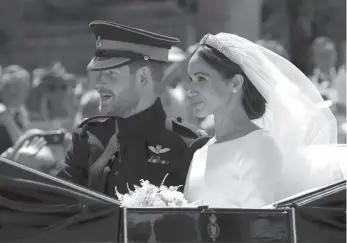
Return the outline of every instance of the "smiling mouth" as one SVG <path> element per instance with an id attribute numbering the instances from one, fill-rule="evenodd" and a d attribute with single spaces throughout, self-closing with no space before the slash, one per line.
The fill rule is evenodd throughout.
<path id="1" fill-rule="evenodd" d="M 202 101 L 192 101 L 191 103 L 194 105 L 198 105 L 202 103 Z"/>
<path id="2" fill-rule="evenodd" d="M 111 94 L 101 93 L 100 92 L 100 96 L 101 100 L 107 100 L 111 98 L 113 96 Z"/>

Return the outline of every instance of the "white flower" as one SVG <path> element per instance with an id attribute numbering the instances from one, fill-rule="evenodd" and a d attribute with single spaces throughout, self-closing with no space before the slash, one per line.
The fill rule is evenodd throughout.
<path id="1" fill-rule="evenodd" d="M 168 206 L 164 201 L 158 198 L 157 197 L 152 206 L 155 207 L 164 207 Z"/>
<path id="2" fill-rule="evenodd" d="M 160 190 L 160 196 L 165 200 L 169 202 L 173 202 L 174 200 L 175 199 L 173 194 L 166 190 L 162 190 L 161 192 Z"/>
<path id="3" fill-rule="evenodd" d="M 152 184 L 147 180 L 140 180 L 140 186 L 134 185 L 135 190 L 131 191 L 130 188 L 128 193 L 123 195 L 116 190 L 116 194 L 118 198 L 122 204 L 122 206 L 129 207 L 173 207 L 190 206 L 186 199 L 184 197 L 183 193 L 179 192 L 178 189 L 180 187 L 172 186 L 168 187 L 163 185 L 163 183 L 158 187 Z"/>
<path id="4" fill-rule="evenodd" d="M 123 206 L 129 207 L 133 207 L 136 206 L 136 201 L 133 199 L 136 199 L 128 194 L 124 194 L 126 195 L 123 195 L 123 199 L 122 202 Z"/>

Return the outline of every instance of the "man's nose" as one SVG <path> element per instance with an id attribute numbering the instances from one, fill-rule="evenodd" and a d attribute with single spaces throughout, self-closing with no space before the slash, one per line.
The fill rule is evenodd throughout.
<path id="1" fill-rule="evenodd" d="M 96 89 L 98 89 L 103 86 L 105 86 L 99 82 L 98 81 L 95 85 Z"/>
<path id="2" fill-rule="evenodd" d="M 108 85 L 107 81 L 101 77 L 102 78 L 99 78 L 95 84 L 96 84 L 96 88 L 98 88 L 103 87 Z"/>

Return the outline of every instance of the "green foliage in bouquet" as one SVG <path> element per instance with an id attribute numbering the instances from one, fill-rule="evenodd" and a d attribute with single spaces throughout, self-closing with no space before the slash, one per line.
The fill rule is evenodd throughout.
<path id="1" fill-rule="evenodd" d="M 195 204 L 189 204 L 182 193 L 178 191 L 179 186 L 169 186 L 171 187 L 164 186 L 164 182 L 167 176 L 167 174 L 159 187 L 152 184 L 147 180 L 140 180 L 140 186 L 134 186 L 135 190 L 130 190 L 128 186 L 128 193 L 124 194 L 119 193 L 116 188 L 116 194 L 121 203 L 123 207 L 173 207 L 192 206 Z"/>

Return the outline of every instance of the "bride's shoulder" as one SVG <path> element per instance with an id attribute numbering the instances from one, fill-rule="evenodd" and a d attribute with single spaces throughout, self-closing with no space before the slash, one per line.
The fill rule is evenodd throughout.
<path id="1" fill-rule="evenodd" d="M 267 157 L 275 157 L 279 159 L 282 155 L 280 148 L 271 133 L 265 130 L 261 130 L 256 137 L 253 138 L 253 148 L 252 148 L 254 151 Z"/>
<path id="2" fill-rule="evenodd" d="M 260 129 L 258 130 L 256 130 L 251 133 L 254 136 L 250 136 L 250 140 L 251 140 L 256 143 L 264 143 L 264 145 L 275 145 L 276 143 L 274 138 L 270 132 L 266 130 Z"/>
<path id="3" fill-rule="evenodd" d="M 246 150 L 255 155 L 274 156 L 280 155 L 280 149 L 276 141 L 269 131 L 264 130 L 260 129 L 253 132 L 247 135 L 243 141 L 240 141 L 240 146 L 244 146 Z"/>

